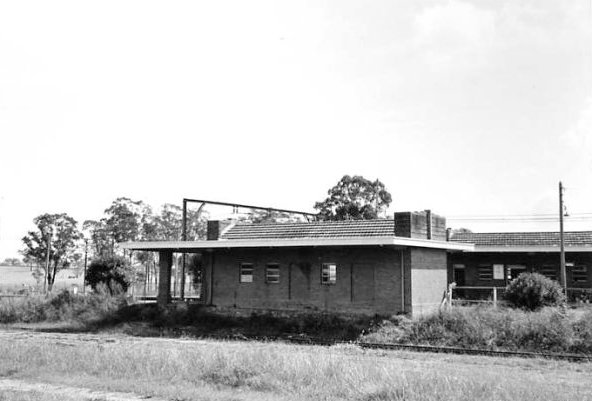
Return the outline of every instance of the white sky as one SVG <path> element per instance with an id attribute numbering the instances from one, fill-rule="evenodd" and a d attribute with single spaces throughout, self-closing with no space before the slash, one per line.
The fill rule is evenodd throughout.
<path id="1" fill-rule="evenodd" d="M 15 255 L 34 217 L 45 212 L 66 212 L 79 221 L 99 218 L 115 197 L 126 196 L 158 206 L 165 202 L 180 203 L 183 196 L 310 211 L 344 173 L 382 180 L 393 195 L 392 211 L 430 209 L 444 215 L 556 213 L 558 180 L 566 183 L 566 203 L 571 212 L 592 212 L 592 0 L 371 1 L 262 2 L 258 1 L 15 1 L 0 2 L 0 259 Z M 557 229 L 555 225 L 453 223 L 476 230 Z M 592 219 L 582 224 L 567 221 L 566 229 L 592 229 Z"/>

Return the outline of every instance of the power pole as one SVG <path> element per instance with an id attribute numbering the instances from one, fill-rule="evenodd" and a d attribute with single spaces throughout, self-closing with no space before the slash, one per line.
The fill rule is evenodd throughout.
<path id="1" fill-rule="evenodd" d="M 47 291 L 48 285 L 48 281 L 50 265 L 50 261 L 51 239 L 51 234 L 52 236 L 51 230 L 47 230 L 46 237 L 47 252 L 46 253 L 46 267 L 45 271 L 44 288 L 44 293 L 48 292 Z"/>
<path id="2" fill-rule="evenodd" d="M 567 296 L 567 291 L 566 268 L 565 256 L 564 241 L 564 234 L 563 219 L 564 215 L 563 194 L 564 189 L 561 180 L 559 183 L 559 211 L 560 233 L 560 261 L 561 279 L 561 283 L 563 287 L 565 295 Z"/>
<path id="3" fill-rule="evenodd" d="M 85 245 L 85 252 L 84 265 L 83 280 L 82 289 L 82 293 L 85 294 L 85 290 L 86 286 L 85 283 L 87 268 L 87 257 L 88 239 L 86 238 L 84 239 Z"/>

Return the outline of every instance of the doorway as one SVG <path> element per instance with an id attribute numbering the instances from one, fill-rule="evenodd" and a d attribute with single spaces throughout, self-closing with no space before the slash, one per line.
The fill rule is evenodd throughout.
<path id="1" fill-rule="evenodd" d="M 466 282 L 465 275 L 465 265 L 463 264 L 454 264 L 453 267 L 453 280 L 456 284 L 457 286 L 462 287 L 460 286 L 465 286 Z"/>

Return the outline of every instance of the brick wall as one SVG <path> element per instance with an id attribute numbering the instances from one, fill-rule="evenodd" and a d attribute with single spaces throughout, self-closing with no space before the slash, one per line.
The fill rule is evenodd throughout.
<path id="1" fill-rule="evenodd" d="M 441 303 L 443 294 L 447 286 L 447 254 L 445 250 L 413 248 L 408 251 L 410 260 L 411 274 L 411 306 L 413 315 L 419 315 L 431 312 L 438 309 Z"/>
<path id="2" fill-rule="evenodd" d="M 394 314 L 402 311 L 401 289 L 400 250 L 381 248 L 337 248 L 250 249 L 238 249 L 216 250 L 204 258 L 206 270 L 205 296 L 209 303 L 222 307 L 251 308 L 256 309 L 330 311 L 338 312 Z M 337 279 L 335 284 L 321 284 L 321 263 L 337 263 Z M 265 283 L 265 271 L 267 263 L 278 263 L 280 270 L 280 282 L 276 283 Z M 252 283 L 239 283 L 240 263 L 252 263 L 254 267 Z"/>
<path id="3" fill-rule="evenodd" d="M 446 219 L 429 211 L 423 211 L 419 212 L 399 212 L 395 213 L 395 235 L 401 237 L 405 237 L 423 239 L 429 239 L 445 241 L 446 239 Z"/>

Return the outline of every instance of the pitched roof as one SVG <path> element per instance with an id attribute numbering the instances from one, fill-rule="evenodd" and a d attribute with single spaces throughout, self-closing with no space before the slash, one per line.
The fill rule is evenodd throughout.
<path id="1" fill-rule="evenodd" d="M 505 233 L 456 233 L 451 237 L 451 241 L 465 243 L 473 243 L 478 247 L 517 247 L 534 246 L 539 247 L 543 246 L 550 247 L 559 247 L 560 237 L 558 232 L 507 232 Z M 580 246 L 592 246 L 592 231 L 580 231 L 576 232 L 564 232 L 564 243 L 566 247 Z"/>
<path id="2" fill-rule="evenodd" d="M 232 227 L 221 236 L 221 239 L 231 240 L 266 239 L 294 239 L 317 238 L 340 238 L 363 237 L 394 237 L 394 220 L 390 219 L 379 219 L 375 220 L 359 220 L 312 222 L 296 223 L 274 223 L 248 224 L 240 223 Z"/>

